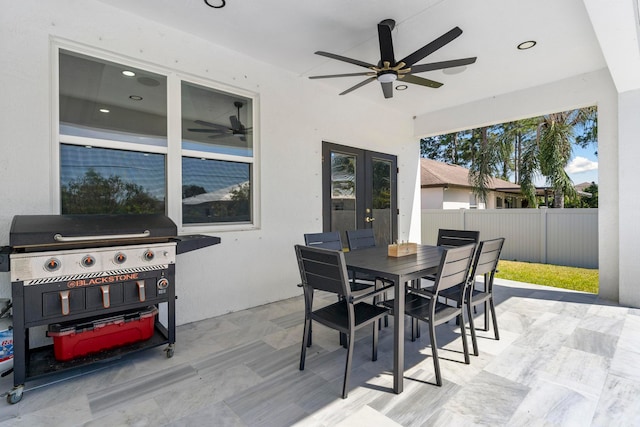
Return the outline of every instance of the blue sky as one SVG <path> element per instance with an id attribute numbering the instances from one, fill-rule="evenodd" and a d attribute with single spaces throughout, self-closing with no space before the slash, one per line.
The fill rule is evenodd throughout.
<path id="1" fill-rule="evenodd" d="M 589 147 L 585 149 L 575 146 L 574 145 L 572 158 L 569 164 L 565 169 L 575 184 L 579 184 L 583 182 L 593 182 L 598 183 L 598 159 L 595 155 L 596 147 Z"/>

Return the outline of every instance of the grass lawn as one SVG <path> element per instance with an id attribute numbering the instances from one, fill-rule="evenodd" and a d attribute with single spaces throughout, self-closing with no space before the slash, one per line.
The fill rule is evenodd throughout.
<path id="1" fill-rule="evenodd" d="M 590 269 L 523 262 L 501 260 L 498 265 L 498 273 L 495 277 L 516 281 L 555 287 L 593 293 L 598 293 L 598 285 L 599 273 L 598 269 Z"/>

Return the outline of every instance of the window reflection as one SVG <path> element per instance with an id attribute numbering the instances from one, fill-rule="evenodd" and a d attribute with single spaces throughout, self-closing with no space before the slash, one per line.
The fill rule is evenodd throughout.
<path id="1" fill-rule="evenodd" d="M 64 214 L 72 214 L 165 213 L 165 196 L 166 192 L 165 171 L 165 155 L 61 144 L 60 149 L 61 211 Z"/>
<path id="2" fill-rule="evenodd" d="M 59 57 L 59 88 L 60 134 L 137 143 L 160 146 L 167 146 L 167 77 L 159 74 L 96 58 L 91 58 L 77 53 L 61 50 Z"/>
<path id="3" fill-rule="evenodd" d="M 251 222 L 251 201 L 250 164 L 225 161 L 183 157 L 182 167 L 183 173 L 182 202 L 183 224 L 196 224 L 218 222 Z"/>
<path id="4" fill-rule="evenodd" d="M 182 148 L 184 149 L 242 156 L 253 156 L 252 100 L 182 81 Z"/>

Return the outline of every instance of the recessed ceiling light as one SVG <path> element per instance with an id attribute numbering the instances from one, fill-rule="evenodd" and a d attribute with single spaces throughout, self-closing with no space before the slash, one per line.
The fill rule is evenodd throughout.
<path id="1" fill-rule="evenodd" d="M 110 111 L 111 110 L 104 108 L 99 109 L 100 112 L 105 113 L 109 113 Z"/>
<path id="2" fill-rule="evenodd" d="M 139 101 L 143 99 L 143 97 L 136 95 L 133 95 L 129 96 L 130 99 L 135 101 Z"/>
<path id="3" fill-rule="evenodd" d="M 409 87 L 405 84 L 400 84 L 395 87 L 396 90 L 401 91 L 405 90 Z"/>
<path id="4" fill-rule="evenodd" d="M 132 77 L 136 75 L 135 72 L 129 70 L 125 70 L 121 72 L 123 75 L 128 77 Z"/>
<path id="5" fill-rule="evenodd" d="M 536 41 L 530 40 L 531 41 L 527 41 L 520 43 L 517 47 L 517 49 L 522 50 L 530 49 L 530 48 L 534 47 L 537 43 Z"/>

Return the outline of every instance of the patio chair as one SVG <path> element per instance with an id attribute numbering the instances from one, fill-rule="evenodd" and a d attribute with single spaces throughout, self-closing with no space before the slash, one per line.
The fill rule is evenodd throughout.
<path id="1" fill-rule="evenodd" d="M 472 260 L 476 245 L 471 244 L 460 247 L 446 249 L 442 256 L 435 279 L 434 286 L 430 289 L 420 289 L 412 287 L 406 287 L 405 314 L 419 321 L 425 321 L 428 325 L 437 386 L 441 386 L 442 382 L 435 331 L 435 327 L 456 318 L 464 325 L 463 315 L 464 311 L 462 302 Z M 439 301 L 440 294 L 454 287 L 459 288 L 457 300 L 462 303 L 454 307 Z M 469 365 L 470 361 L 465 329 L 461 326 L 461 334 L 464 356 L 464 363 Z M 393 307 L 393 301 L 387 301 L 383 304 L 388 307 Z M 416 340 L 412 331 L 412 341 Z"/>
<path id="2" fill-rule="evenodd" d="M 341 236 L 339 231 L 330 231 L 332 232 L 310 233 L 304 234 L 305 245 L 311 247 L 312 247 L 343 251 L 343 246 Z M 354 272 L 348 271 L 351 284 L 351 291 L 361 293 L 370 290 L 370 288 L 375 287 L 375 282 L 356 282 Z M 346 347 L 346 340 L 344 334 L 340 334 L 340 344 Z M 312 334 L 310 331 L 308 346 L 312 346 Z M 338 297 L 341 298 L 340 294 Z"/>
<path id="3" fill-rule="evenodd" d="M 448 248 L 457 247 L 472 244 L 478 244 L 480 231 L 470 230 L 440 229 L 438 231 L 438 236 L 436 245 Z M 431 275 L 428 275 L 422 278 L 430 282 L 435 282 L 435 275 Z M 434 285 L 431 283 L 424 285 L 420 282 L 420 286 L 426 288 L 430 288 Z M 416 334 L 419 338 L 420 334 L 419 326 L 415 325 Z M 459 325 L 458 320 L 455 323 Z"/>
<path id="4" fill-rule="evenodd" d="M 438 236 L 436 245 L 449 248 L 462 246 L 470 244 L 478 244 L 480 231 L 468 230 L 440 229 L 438 231 Z M 432 282 L 435 280 L 435 275 L 430 275 L 423 277 L 423 278 Z"/>
<path id="5" fill-rule="evenodd" d="M 312 233 L 304 234 L 305 244 L 307 246 L 314 247 L 318 247 L 327 249 L 338 250 L 343 251 L 343 246 L 341 240 L 340 234 L 337 230 L 332 232 Z"/>
<path id="6" fill-rule="evenodd" d="M 347 230 L 346 233 L 349 250 L 352 251 L 376 246 L 375 237 L 373 228 L 363 229 Z M 358 280 L 377 286 L 377 283 L 381 283 L 384 286 L 391 283 L 385 279 L 361 273 L 358 275 L 353 271 L 352 284 L 353 282 L 352 289 Z M 388 316 L 385 315 L 384 322 L 385 327 L 388 327 Z M 386 301 L 386 292 L 383 297 Z"/>
<path id="7" fill-rule="evenodd" d="M 484 304 L 484 327 L 483 331 L 489 331 L 489 312 L 487 308 L 490 310 L 492 319 L 495 339 L 499 341 L 499 334 L 493 296 L 493 282 L 501 252 L 505 239 L 503 238 L 498 238 L 481 242 L 478 247 L 466 288 L 464 302 L 467 312 L 474 354 L 475 356 L 479 356 L 474 320 L 471 309 L 481 304 Z M 460 289 L 451 288 L 440 295 L 448 299 L 456 299 Z M 475 281 L 478 276 L 484 276 L 484 282 Z"/>
<path id="8" fill-rule="evenodd" d="M 377 352 L 378 330 L 376 321 L 388 313 L 389 309 L 364 302 L 364 299 L 374 297 L 387 289 L 374 290 L 356 296 L 352 294 L 343 253 L 341 251 L 296 245 L 295 249 L 304 292 L 305 310 L 305 318 L 299 370 L 304 370 L 307 344 L 313 321 L 340 332 L 346 335 L 347 347 L 347 354 L 342 394 L 342 398 L 347 398 L 356 330 L 372 325 L 373 334 L 372 353 L 372 361 L 377 360 Z M 344 297 L 335 303 L 313 310 L 313 293 L 317 290 L 333 293 Z"/>
<path id="9" fill-rule="evenodd" d="M 473 243 L 478 244 L 480 231 L 467 230 L 439 229 L 438 233 L 437 246 L 450 247 L 457 247 L 467 245 Z"/>

